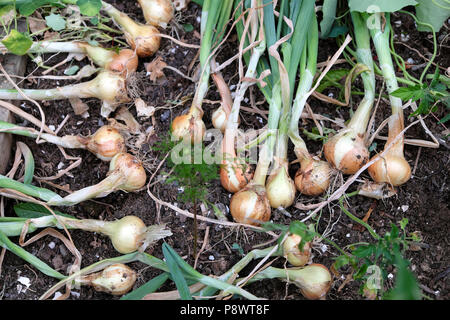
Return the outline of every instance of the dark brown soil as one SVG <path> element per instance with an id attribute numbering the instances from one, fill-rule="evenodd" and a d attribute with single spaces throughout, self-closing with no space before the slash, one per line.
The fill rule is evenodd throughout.
<path id="1" fill-rule="evenodd" d="M 447 146 L 442 145 L 437 149 L 406 146 L 405 155 L 414 171 L 412 179 L 398 190 L 397 196 L 378 201 L 358 196 L 349 200 L 349 210 L 361 219 L 374 202 L 375 207 L 368 222 L 381 236 L 388 231 L 392 223 L 397 223 L 403 218 L 409 218 L 408 231 L 418 231 L 424 239 L 419 251 L 407 251 L 406 255 L 424 293 L 432 299 L 449 300 L 449 242 L 448 231 L 450 226 L 449 191 L 450 186 L 449 171 L 450 155 Z M 166 223 L 174 235 L 165 240 L 193 266 L 193 221 L 165 207 L 158 207 L 144 190 L 136 193 L 117 192 L 97 201 L 88 201 L 75 206 L 58 209 L 79 218 L 114 220 L 130 214 L 139 216 L 147 224 Z M 138 119 L 145 129 L 154 125 L 155 133 L 149 142 L 135 153 L 150 164 L 148 176 L 152 174 L 162 155 L 151 149 L 153 142 L 166 136 L 171 120 L 189 107 L 189 103 L 171 109 L 167 103 L 193 94 L 195 84 L 172 71 L 165 69 L 166 78 L 155 84 L 144 76 L 142 99 L 148 104 L 156 107 L 153 124 L 151 119 Z M 209 245 L 199 258 L 197 270 L 203 274 L 221 275 L 242 257 L 239 252 L 231 249 L 235 242 L 247 253 L 255 246 L 270 241 L 272 237 L 264 233 L 203 223 L 199 223 L 199 248 L 209 225 Z M 37 299 L 58 281 L 44 275 L 10 252 L 6 252 L 0 277 L 0 298 L 7 300 L 28 300 Z M 84 101 L 90 106 L 89 119 L 75 116 L 69 103 L 65 101 L 42 103 L 45 109 L 47 125 L 58 126 L 67 114 L 71 116 L 59 134 L 91 134 L 106 121 L 99 116 L 100 105 L 96 99 Z M 327 230 L 329 238 L 342 247 L 359 242 L 374 242 L 369 233 L 358 228 L 340 209 L 334 202 L 323 209 L 317 222 L 319 233 Z M 82 164 L 70 172 L 74 177 L 64 176 L 52 182 L 76 190 L 96 183 L 104 177 L 109 166 L 88 152 L 69 149 L 68 154 L 84 158 Z M 73 240 L 83 257 L 82 266 L 87 266 L 100 260 L 118 256 L 108 239 L 97 234 L 80 231 L 71 231 Z M 73 256 L 58 239 L 46 237 L 26 247 L 28 251 L 62 273 L 74 262 Z M 36 145 L 33 140 L 18 138 L 32 149 L 36 163 L 36 174 L 40 176 L 54 175 L 60 162 L 66 167 L 70 164 L 56 147 L 46 144 Z M 304 299 L 295 287 L 276 280 L 267 280 L 246 286 L 247 290 L 260 297 L 276 300 L 289 299 Z M 177 46 L 163 38 L 158 54 L 167 64 L 187 75 L 189 66 L 196 54 L 196 50 Z M 396 14 L 394 21 L 401 20 L 401 25 L 394 24 L 396 35 L 403 33 L 409 35 L 408 45 L 423 54 L 432 50 L 432 42 L 428 36 L 417 32 L 411 18 Z M 347 274 L 344 269 L 341 277 L 335 278 L 327 298 L 331 300 L 349 300 L 362 299 L 357 281 L 351 281 L 339 290 Z M 180 208 L 192 211 L 192 207 L 178 201 L 178 186 L 162 182 L 151 186 L 151 192 L 161 200 L 177 204 Z M 348 108 L 339 108 L 311 98 L 311 107 L 317 113 L 333 117 L 348 118 Z M 438 36 L 440 40 L 439 52 L 436 62 L 445 69 L 450 66 L 447 24 Z M 140 263 L 133 263 L 129 265 L 139 273 L 135 289 L 158 275 L 160 271 Z M 88 299 L 101 300 L 118 298 L 83 287 L 73 291 L 70 299 Z M 216 180 L 209 192 L 209 201 L 228 207 L 229 195 Z M 275 209 L 271 218 L 274 223 L 287 225 L 294 219 L 303 219 L 308 212 L 290 208 L 291 219 Z M 443 106 L 434 115 L 426 117 L 425 122 L 433 134 L 441 138 L 445 127 L 436 123 L 445 113 Z M 328 245 L 326 251 L 314 250 L 314 261 L 330 267 L 338 252 Z M 199 7 L 191 3 L 180 24 L 190 23 L 198 30 Z M 333 39 L 321 42 L 319 61 L 324 61 L 338 49 Z M 417 53 L 400 44 L 396 44 L 396 51 L 405 59 L 412 58 L 418 65 L 425 61 Z M 262 127 L 258 117 L 249 112 L 242 112 L 242 129 Z M 140 9 L 134 4 L 125 7 L 121 1 L 110 1 L 133 18 L 143 21 Z M 232 55 L 237 46 L 235 38 L 225 44 L 217 60 L 221 62 Z M 430 140 L 421 126 L 417 124 L 406 133 L 407 138 Z M 237 82 L 237 67 L 234 63 L 224 71 L 225 80 L 232 84 Z M 185 32 L 181 26 L 178 31 L 182 41 L 199 44 L 193 32 Z M 47 81 L 21 84 L 31 88 L 52 87 L 65 84 Z M 381 101 L 376 126 L 389 114 L 389 105 Z M 31 281 L 30 287 L 24 293 L 19 290 L 18 276 L 28 277 Z M 211 127 L 210 116 L 216 105 L 205 103 L 205 119 L 207 127 Z M 162 259 L 161 241 L 145 252 Z M 13 206 L 16 202 L 8 199 L 6 207 L 6 216 L 14 216 Z M 207 99 L 211 101 L 220 100 L 215 88 L 211 86 Z M 24 109 L 39 118 L 39 114 L 32 104 L 24 102 Z M 320 142 L 307 141 L 311 152 L 320 152 Z M 298 196 L 297 201 L 304 203 L 315 203 L 324 199 L 314 199 Z M 152 59 L 141 60 L 138 71 L 145 76 L 144 64 Z M 169 282 L 162 287 L 161 291 L 175 290 L 175 286 Z M 245 274 L 253 269 L 257 262 L 251 264 L 240 274 Z M 284 261 L 278 259 L 272 265 L 283 267 Z M 309 131 L 314 125 L 311 120 L 304 123 Z M 299 168 L 297 163 L 291 167 L 292 174 Z M 29 63 L 27 74 L 35 67 Z M 360 178 L 365 180 L 370 177 L 365 173 Z M 411 73 L 417 77 L 422 69 Z M 253 90 L 259 102 L 262 97 Z M 16 118 L 17 123 L 25 124 L 22 119 Z M 64 194 L 48 185 L 41 185 Z M 57 63 L 58 57 L 47 64 Z M 358 105 L 356 97 L 351 106 Z M 379 150 L 384 143 L 378 140 Z M 356 185 L 349 188 L 348 192 L 356 189 Z M 208 211 L 208 217 L 213 218 L 213 213 Z M 268 109 L 265 103 L 261 108 Z M 133 106 L 131 112 L 136 113 Z"/>

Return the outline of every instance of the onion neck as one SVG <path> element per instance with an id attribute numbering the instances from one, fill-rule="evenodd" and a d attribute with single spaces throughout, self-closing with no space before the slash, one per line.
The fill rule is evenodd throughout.
<path id="1" fill-rule="evenodd" d="M 121 26 L 124 30 L 130 34 L 131 34 L 135 35 L 139 33 L 139 25 L 132 19 L 127 15 L 124 13 L 120 11 L 110 4 L 103 1 L 102 2 L 102 9 Z"/>

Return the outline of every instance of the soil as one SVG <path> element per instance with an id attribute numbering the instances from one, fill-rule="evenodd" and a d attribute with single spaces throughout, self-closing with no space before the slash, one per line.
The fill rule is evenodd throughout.
<path id="1" fill-rule="evenodd" d="M 390 230 L 391 223 L 397 224 L 403 218 L 409 219 L 408 232 L 420 232 L 423 240 L 420 246 L 405 253 L 424 293 L 432 299 L 449 300 L 449 238 L 450 216 L 449 199 L 450 191 L 448 142 L 442 134 L 446 128 L 437 122 L 446 113 L 443 107 L 423 120 L 436 137 L 445 139 L 438 149 L 406 146 L 405 155 L 414 171 L 410 182 L 398 188 L 395 196 L 382 200 L 375 200 L 359 196 L 348 199 L 348 209 L 361 219 L 373 205 L 373 211 L 367 223 L 381 235 Z M 149 177 L 154 173 L 163 155 L 152 149 L 152 145 L 165 137 L 172 119 L 187 110 L 189 104 L 174 106 L 168 103 L 193 94 L 195 87 L 193 82 L 168 69 L 164 69 L 165 77 L 154 84 L 146 75 L 144 64 L 159 56 L 169 65 L 186 74 L 192 74 L 188 67 L 196 56 L 196 49 L 180 47 L 163 37 L 159 53 L 148 59 L 141 59 L 138 70 L 143 77 L 141 98 L 156 109 L 154 116 L 148 119 L 136 117 L 143 128 L 153 127 L 154 132 L 140 148 L 130 151 L 145 162 Z M 146 224 L 166 223 L 174 235 L 165 239 L 190 265 L 194 264 L 193 251 L 194 227 L 193 220 L 157 204 L 143 190 L 135 193 L 117 192 L 96 201 L 87 201 L 75 206 L 58 209 L 64 212 L 82 218 L 113 220 L 131 214 L 141 217 Z M 208 226 L 209 232 L 208 244 L 198 260 L 197 270 L 206 275 L 221 275 L 242 257 L 238 250 L 231 249 L 236 242 L 245 254 L 256 246 L 274 240 L 270 235 L 252 230 L 198 222 L 199 238 L 197 247 L 201 247 Z M 44 275 L 10 252 L 6 252 L 0 277 L 0 298 L 7 300 L 36 300 L 58 281 Z M 84 99 L 90 108 L 88 118 L 75 115 L 68 101 L 42 102 L 46 117 L 46 124 L 58 127 L 67 114 L 71 116 L 58 134 L 87 135 L 96 131 L 106 121 L 99 116 L 100 106 L 96 99 Z M 315 220 L 319 233 L 327 232 L 328 237 L 341 247 L 360 242 L 374 242 L 367 230 L 361 229 L 343 213 L 336 203 L 330 203 Z M 393 24 L 397 40 L 395 47 L 398 54 L 406 60 L 411 57 L 417 65 L 424 62 L 422 55 L 432 51 L 432 40 L 428 35 L 417 32 L 411 18 L 405 15 L 395 14 L 393 21 L 401 21 Z M 81 150 L 66 150 L 69 155 L 83 158 L 81 165 L 52 183 L 75 190 L 97 183 L 108 172 L 108 164 L 99 160 L 89 152 Z M 119 256 L 108 239 L 98 234 L 75 230 L 70 233 L 83 258 L 82 268 L 103 259 Z M 65 273 L 75 259 L 59 239 L 44 237 L 25 248 L 59 272 Z M 65 169 L 70 163 L 55 146 L 46 144 L 36 145 L 32 139 L 16 138 L 27 143 L 36 159 L 36 176 L 50 176 L 56 173 L 61 162 Z M 246 286 L 247 290 L 259 297 L 280 300 L 304 299 L 295 286 L 276 280 L 265 280 Z M 343 269 L 339 277 L 335 275 L 327 300 L 352 300 L 363 299 L 359 291 L 360 284 L 355 280 L 342 285 L 350 270 Z M 177 16 L 177 31 L 181 41 L 199 44 L 194 32 L 186 32 L 181 25 L 190 22 L 199 31 L 200 9 L 192 2 L 187 11 Z M 192 212 L 192 206 L 179 201 L 179 190 L 176 185 L 160 182 L 150 187 L 150 191 L 158 198 Z M 339 108 L 312 98 L 310 104 L 315 113 L 345 119 L 349 116 L 349 108 Z M 445 68 L 450 66 L 448 39 L 449 26 L 445 25 L 438 35 L 439 47 L 436 63 Z M 137 288 L 162 272 L 136 261 L 128 265 L 139 273 L 134 287 Z M 73 290 L 69 299 L 109 300 L 119 298 L 85 287 Z M 330 267 L 338 253 L 334 248 L 317 245 L 313 251 L 313 261 Z M 227 209 L 230 197 L 216 179 L 210 188 L 208 200 Z M 292 220 L 305 218 L 308 212 L 289 207 L 290 217 L 274 209 L 271 219 L 274 223 L 288 225 Z M 206 127 L 211 127 L 210 115 L 217 105 L 212 103 L 221 99 L 212 85 L 204 106 Z M 241 124 L 243 129 L 263 127 L 257 115 L 243 110 Z M 335 40 L 322 40 L 319 61 L 324 61 L 338 50 Z M 124 6 L 122 1 L 109 1 L 136 20 L 144 21 L 138 5 Z M 235 36 L 225 43 L 217 59 L 219 63 L 232 55 L 237 45 Z M 20 86 L 32 88 L 49 88 L 66 83 L 42 80 L 36 82 L 24 81 Z M 407 131 L 406 138 L 430 140 L 422 126 L 416 125 Z M 223 71 L 224 78 L 230 84 L 236 83 L 238 67 L 235 62 Z M 390 114 L 389 105 L 381 99 L 376 120 L 376 126 Z M 159 258 L 163 258 L 160 242 L 145 251 Z M 304 204 L 320 202 L 323 198 L 309 198 L 299 195 L 296 201 Z M 17 201 L 6 200 L 5 216 L 14 216 L 13 206 Z M 40 118 L 38 111 L 31 103 L 23 102 L 23 109 Z M 309 150 L 314 153 L 321 151 L 321 143 L 307 140 Z M 26 74 L 39 75 L 42 71 L 29 62 Z M 31 284 L 26 290 L 17 280 L 21 276 L 31 279 Z M 175 286 L 168 281 L 159 291 L 175 290 Z M 241 272 L 246 275 L 256 266 L 256 260 Z M 310 132 L 315 123 L 307 119 L 303 124 Z M 277 259 L 272 266 L 284 267 L 284 259 Z M 47 65 L 55 64 L 63 58 L 58 56 L 48 61 Z M 40 184 L 61 194 L 67 194 L 47 184 Z M 262 100 L 255 87 L 252 91 L 258 101 Z M 212 210 L 206 210 L 203 215 L 214 218 Z M 369 180 L 368 173 L 360 175 L 360 180 Z M 402 45 L 401 34 L 410 36 Z M 410 72 L 419 77 L 422 68 Z M 155 178 L 168 167 L 164 163 Z M 359 101 L 357 97 L 350 102 L 353 108 Z M 16 123 L 29 125 L 20 118 L 16 118 Z M 356 182 L 346 192 L 356 191 Z M 129 110 L 136 116 L 136 109 L 131 104 Z M 292 176 L 298 168 L 296 164 L 291 167 Z M 61 76 L 65 67 L 54 73 Z M 382 141 L 378 141 L 378 151 L 383 146 Z M 337 129 L 325 121 L 323 125 Z M 224 210 L 231 222 L 232 216 Z M 266 103 L 259 108 L 267 109 Z M 412 50 L 403 44 L 419 51 Z"/>

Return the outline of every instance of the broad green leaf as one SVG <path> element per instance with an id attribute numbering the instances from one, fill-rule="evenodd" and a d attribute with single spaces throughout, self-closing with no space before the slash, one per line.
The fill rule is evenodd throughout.
<path id="1" fill-rule="evenodd" d="M 349 0 L 348 4 L 351 11 L 366 12 L 372 13 L 379 12 L 395 12 L 407 6 L 411 5 L 415 6 L 418 2 L 414 0 Z M 432 0 L 425 0 L 430 1 Z"/>
<path id="2" fill-rule="evenodd" d="M 399 98 L 405 101 L 412 99 L 412 101 L 416 101 L 424 97 L 425 93 L 425 91 L 422 85 L 416 84 L 418 85 L 407 87 L 403 87 L 399 88 L 393 92 L 392 91 L 391 95 Z"/>
<path id="3" fill-rule="evenodd" d="M 362 258 L 364 258 L 369 256 L 372 255 L 374 247 L 371 245 L 362 245 L 353 250 L 352 253 L 353 255 Z"/>
<path id="4" fill-rule="evenodd" d="M 0 8 L 0 23 L 5 26 L 8 26 L 15 17 L 16 15 L 16 11 L 14 5 L 7 5 Z"/>
<path id="5" fill-rule="evenodd" d="M 76 65 L 74 65 L 64 70 L 64 74 L 67 75 L 74 75 L 79 69 L 80 68 Z"/>
<path id="6" fill-rule="evenodd" d="M 345 255 L 342 255 L 335 258 L 335 263 L 334 261 L 333 265 L 336 270 L 338 270 L 342 267 L 345 266 L 350 263 L 350 261 L 349 257 Z"/>
<path id="7" fill-rule="evenodd" d="M 20 203 L 13 206 L 14 210 L 17 216 L 23 218 L 31 219 L 32 218 L 39 218 L 39 217 L 51 215 L 50 211 L 44 207 L 40 205 L 32 203 Z M 53 212 L 57 215 L 59 215 L 70 218 L 74 218 L 76 217 L 57 211 L 58 210 L 53 210 Z"/>
<path id="8" fill-rule="evenodd" d="M 88 16 L 94 16 L 98 14 L 102 6 L 102 4 L 101 0 L 78 0 L 76 4 L 78 5 L 82 14 Z"/>
<path id="9" fill-rule="evenodd" d="M 194 30 L 194 26 L 192 24 L 188 23 L 189 24 L 183 24 L 183 28 L 185 32 L 192 32 Z"/>
<path id="10" fill-rule="evenodd" d="M 164 243 L 162 249 L 165 259 L 167 265 L 170 271 L 170 273 L 179 293 L 182 300 L 192 300 L 192 295 L 191 297 L 190 291 L 185 278 L 181 269 L 177 262 L 176 257 L 169 248 L 170 246 Z"/>
<path id="11" fill-rule="evenodd" d="M 23 55 L 27 53 L 27 52 L 30 48 L 32 46 L 33 42 L 28 36 L 23 33 L 20 32 L 15 29 L 12 29 L 9 35 L 7 36 L 1 41 L 5 46 L 8 50 L 10 52 L 16 55 Z"/>
<path id="12" fill-rule="evenodd" d="M 65 19 L 58 14 L 53 14 L 53 13 L 45 17 L 46 23 L 47 25 L 55 31 L 60 31 L 66 28 L 66 23 Z"/>
<path id="13" fill-rule="evenodd" d="M 28 16 L 35 12 L 37 9 L 43 6 L 49 5 L 56 6 L 62 6 L 60 5 L 58 0 L 34 0 L 32 1 L 25 1 L 21 2 L 18 6 L 20 14 L 24 16 Z"/>
<path id="14" fill-rule="evenodd" d="M 416 7 L 416 14 L 418 21 L 426 23 L 432 25 L 435 32 L 439 32 L 439 31 L 444 23 L 450 16 L 450 3 L 445 0 L 417 0 L 418 4 Z M 431 32 L 430 28 L 426 26 L 418 24 L 418 30 L 425 32 Z"/>
<path id="15" fill-rule="evenodd" d="M 402 218 L 402 219 L 399 223 L 402 230 L 405 231 L 406 225 L 408 224 L 409 220 L 406 218 Z"/>
<path id="16" fill-rule="evenodd" d="M 165 272 L 152 279 L 140 287 L 127 294 L 123 296 L 120 300 L 141 300 L 146 295 L 150 293 L 152 293 L 159 289 L 166 281 L 169 277 L 169 273 Z"/>
<path id="17" fill-rule="evenodd" d="M 333 27 L 333 26 L 335 19 L 337 3 L 337 0 L 324 0 L 323 9 L 322 8 L 323 13 L 323 17 L 321 22 L 320 23 L 320 38 L 324 39 L 328 37 Z"/>
<path id="18" fill-rule="evenodd" d="M 383 298 L 387 300 L 420 300 L 422 295 L 421 291 L 419 287 L 416 279 L 414 275 L 407 267 L 407 262 L 398 253 L 396 254 L 397 260 L 397 264 L 396 262 L 397 270 L 395 284 L 394 288 L 389 291 Z"/>

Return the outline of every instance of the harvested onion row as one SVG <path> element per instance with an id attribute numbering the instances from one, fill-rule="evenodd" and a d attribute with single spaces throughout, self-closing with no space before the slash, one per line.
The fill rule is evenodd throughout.
<path id="1" fill-rule="evenodd" d="M 117 154 L 126 151 L 125 140 L 118 130 L 108 125 L 100 127 L 93 135 L 87 137 L 68 135 L 61 137 L 46 133 L 41 133 L 40 138 L 45 141 L 65 148 L 74 149 L 86 149 L 93 153 L 102 160 L 109 161 Z M 39 137 L 39 132 L 33 128 L 23 127 L 6 122 L 0 120 L 0 132 L 4 133 L 8 133 L 35 138 Z"/>

